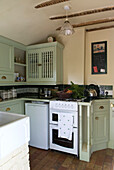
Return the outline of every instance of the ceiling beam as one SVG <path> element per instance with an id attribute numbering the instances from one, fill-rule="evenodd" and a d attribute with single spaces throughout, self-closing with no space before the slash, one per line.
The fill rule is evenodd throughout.
<path id="1" fill-rule="evenodd" d="M 94 9 L 86 11 L 80 12 L 75 13 L 68 15 L 68 18 L 82 16 L 93 14 L 103 12 L 114 10 L 114 6 L 109 6 L 111 7 L 106 7 L 102 8 Z M 66 18 L 66 15 L 61 16 L 63 15 L 59 16 L 53 16 L 48 19 L 53 20 L 62 19 Z"/>
<path id="2" fill-rule="evenodd" d="M 69 0 L 50 0 L 39 4 L 35 6 L 36 9 L 40 8 L 45 7 L 56 4 L 68 1 L 71 1 Z"/>
<path id="3" fill-rule="evenodd" d="M 114 22 L 114 18 L 107 18 L 103 19 L 97 20 L 85 22 L 77 24 L 74 24 L 72 25 L 73 27 L 74 28 L 86 26 L 99 24 L 111 22 Z M 62 28 L 60 27 L 55 30 L 59 30 Z"/>
<path id="4" fill-rule="evenodd" d="M 100 30 L 112 28 L 114 28 L 114 25 L 109 25 L 111 26 L 106 26 L 95 28 L 90 29 L 86 29 L 87 32 L 90 32 Z"/>

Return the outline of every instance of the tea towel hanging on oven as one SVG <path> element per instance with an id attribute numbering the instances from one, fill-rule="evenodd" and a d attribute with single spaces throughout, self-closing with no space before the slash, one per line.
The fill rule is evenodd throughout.
<path id="1" fill-rule="evenodd" d="M 58 137 L 65 138 L 69 140 L 72 140 L 72 136 L 73 126 L 73 114 L 68 113 L 66 114 L 62 113 L 58 115 L 58 129 L 59 127 L 58 132 Z"/>

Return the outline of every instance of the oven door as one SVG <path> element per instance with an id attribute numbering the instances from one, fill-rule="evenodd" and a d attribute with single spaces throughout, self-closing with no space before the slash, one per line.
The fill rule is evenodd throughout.
<path id="1" fill-rule="evenodd" d="M 50 149 L 53 149 L 69 153 L 73 154 L 78 155 L 78 132 L 77 128 L 73 128 L 72 140 L 71 141 L 67 139 L 63 138 L 58 138 L 58 125 L 50 125 Z"/>
<path id="2" fill-rule="evenodd" d="M 78 112 L 73 111 L 72 113 L 72 111 L 68 112 L 69 111 L 65 112 L 67 111 L 57 111 L 50 109 L 50 113 L 49 122 L 52 124 L 56 124 L 57 126 L 58 122 L 58 115 L 62 113 L 66 114 L 67 116 L 67 113 L 73 114 L 73 127 L 78 127 Z"/>

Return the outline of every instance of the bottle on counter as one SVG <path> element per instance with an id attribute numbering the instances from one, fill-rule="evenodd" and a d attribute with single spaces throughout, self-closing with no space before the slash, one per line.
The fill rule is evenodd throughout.
<path id="1" fill-rule="evenodd" d="M 7 91 L 3 90 L 1 93 L 1 98 L 4 100 L 8 98 L 8 94 Z"/>
<path id="2" fill-rule="evenodd" d="M 10 90 L 8 90 L 7 94 L 8 92 L 8 99 L 12 98 L 13 96 L 12 95 L 12 91 Z"/>
<path id="3" fill-rule="evenodd" d="M 14 90 L 14 86 L 11 91 L 12 91 L 12 97 L 15 98 L 17 97 L 17 92 L 15 88 Z"/>

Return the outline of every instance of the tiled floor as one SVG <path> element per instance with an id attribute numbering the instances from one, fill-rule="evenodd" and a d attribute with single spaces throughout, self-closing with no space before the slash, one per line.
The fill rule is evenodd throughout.
<path id="1" fill-rule="evenodd" d="M 95 152 L 92 154 L 91 159 L 89 163 L 83 161 L 79 161 L 77 157 L 73 155 L 68 154 L 56 151 L 50 150 L 47 151 L 31 147 L 30 148 L 30 162 L 31 170 L 114 170 L 114 150 L 110 149 L 107 149 Z"/>

